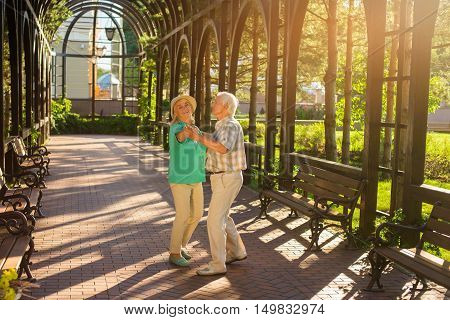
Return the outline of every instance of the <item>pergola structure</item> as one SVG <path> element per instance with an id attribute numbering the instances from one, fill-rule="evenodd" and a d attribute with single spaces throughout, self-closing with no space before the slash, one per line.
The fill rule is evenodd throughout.
<path id="1" fill-rule="evenodd" d="M 283 174 L 291 174 L 295 162 L 294 141 L 297 65 L 305 18 L 308 8 L 308 0 L 116 0 L 112 1 L 94 0 L 68 0 L 66 5 L 74 13 L 101 10 L 119 15 L 131 25 L 138 38 L 145 35 L 157 37 L 157 43 L 151 47 L 140 48 L 142 58 L 156 56 L 156 71 L 149 76 L 157 75 L 156 124 L 162 121 L 163 84 L 168 80 L 170 97 L 175 97 L 179 92 L 181 55 L 184 48 L 188 49 L 190 62 L 189 93 L 200 101 L 202 94 L 202 74 L 207 43 L 211 37 L 216 41 L 219 59 L 218 90 L 235 92 L 240 42 L 246 20 L 252 7 L 256 8 L 262 17 L 267 44 L 266 99 L 265 143 L 264 148 L 264 170 L 270 171 L 275 155 L 275 148 L 281 148 Z M 387 172 L 393 179 L 392 207 L 402 207 L 409 223 L 420 220 L 422 202 L 433 203 L 437 201 L 450 202 L 450 191 L 424 185 L 424 175 L 431 46 L 439 0 L 413 0 L 412 21 L 406 15 L 407 0 L 401 0 L 400 29 L 385 31 L 387 0 L 364 0 L 368 42 L 367 67 L 367 103 L 365 129 L 365 143 L 362 169 L 329 162 L 329 167 L 344 173 L 362 175 L 367 181 L 360 206 L 361 211 L 360 226 L 363 235 L 367 236 L 374 231 L 377 203 L 378 177 L 381 172 Z M 1 0 L 0 31 L 3 38 L 8 35 L 11 78 L 11 127 L 9 133 L 5 127 L 4 114 L 9 102 L 1 101 L 1 127 L 2 167 L 8 168 L 8 137 L 19 134 L 28 139 L 32 128 L 40 129 L 42 141 L 48 138 L 50 125 L 50 77 L 51 47 L 43 31 L 42 25 L 50 8 L 59 1 L 53 0 Z M 401 105 L 402 87 L 409 85 L 407 116 L 398 108 L 393 122 L 382 122 L 382 91 L 385 81 L 394 81 L 397 87 L 397 106 Z M 384 77 L 385 40 L 394 36 L 399 37 L 399 68 L 397 77 L 388 78 Z M 392 128 L 395 138 L 393 168 L 380 167 L 380 136 L 383 128 Z M 404 170 L 398 167 L 400 136 L 406 139 L 406 158 Z M 404 43 L 407 36 L 412 38 L 411 58 L 405 61 Z M 276 124 L 276 108 L 281 89 L 281 127 Z M 284 32 L 283 54 L 279 56 L 280 32 Z M 164 79 L 164 67 L 167 61 L 170 67 L 170 79 Z M 395 203 L 399 193 L 404 193 L 402 204 Z M 202 109 L 196 111 L 196 122 L 200 123 Z M 279 145 L 275 141 L 277 130 L 282 134 Z M 285 25 L 280 25 L 280 14 L 284 15 Z M 3 82 L 0 87 L 4 97 Z M 278 70 L 282 64 L 282 75 Z"/>
<path id="2" fill-rule="evenodd" d="M 68 76 L 68 58 L 84 58 L 89 60 L 91 65 L 91 70 L 95 70 L 97 62 L 97 58 L 117 59 L 121 67 L 121 104 L 122 114 L 126 109 L 126 74 L 125 70 L 126 66 L 126 59 L 140 59 L 140 55 L 132 52 L 128 52 L 127 47 L 126 38 L 123 28 L 119 23 L 115 17 L 119 16 L 127 22 L 135 34 L 140 35 L 136 31 L 135 26 L 129 22 L 129 17 L 121 16 L 124 14 L 114 10 L 105 12 L 104 9 L 86 7 L 79 8 L 77 4 L 71 10 L 73 19 L 68 22 L 66 28 L 62 28 L 61 35 L 58 31 L 55 37 L 62 36 L 62 43 L 60 48 L 60 52 L 56 52 L 52 61 L 52 81 L 53 89 L 52 94 L 53 98 L 67 98 Z M 99 55 L 97 46 L 100 41 L 96 39 L 100 30 L 97 25 L 97 21 L 102 18 L 97 16 L 99 12 L 104 12 L 111 25 L 109 28 L 111 31 L 109 42 L 113 40 L 114 34 L 118 35 L 118 40 L 120 48 L 118 53 L 107 54 L 103 53 Z M 90 12 L 93 14 L 90 23 L 91 32 L 90 39 L 86 39 L 91 45 L 90 52 L 70 52 L 70 36 L 77 31 L 77 25 L 83 18 L 87 19 L 85 14 Z M 96 86 L 90 87 L 91 117 L 94 120 L 96 112 Z M 92 83 L 96 83 L 96 72 L 92 72 L 91 77 Z M 140 52 L 142 52 L 142 46 L 138 43 L 136 43 Z M 85 27 L 80 30 L 86 31 L 90 29 Z M 74 81 L 80 81 L 79 78 Z M 79 41 L 81 42 L 85 39 Z"/>

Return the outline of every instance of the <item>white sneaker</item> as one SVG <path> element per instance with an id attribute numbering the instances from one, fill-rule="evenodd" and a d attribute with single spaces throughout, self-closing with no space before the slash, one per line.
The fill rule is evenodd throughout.
<path id="1" fill-rule="evenodd" d="M 197 275 L 202 276 L 209 276 L 218 275 L 222 275 L 226 274 L 226 270 L 224 271 L 217 271 L 212 269 L 208 267 L 204 269 L 197 270 Z"/>

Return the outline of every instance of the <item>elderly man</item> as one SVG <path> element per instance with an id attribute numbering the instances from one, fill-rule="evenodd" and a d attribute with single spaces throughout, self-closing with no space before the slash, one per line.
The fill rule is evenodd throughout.
<path id="1" fill-rule="evenodd" d="M 225 92 L 219 92 L 212 106 L 212 113 L 217 119 L 214 132 L 211 136 L 206 134 L 200 135 L 193 129 L 190 134 L 193 138 L 208 148 L 206 164 L 206 168 L 211 174 L 211 184 L 212 194 L 207 221 L 207 226 L 212 259 L 207 268 L 197 271 L 197 274 L 202 276 L 222 274 L 226 273 L 226 264 L 246 259 L 247 255 L 243 242 L 230 215 L 230 209 L 243 184 L 242 170 L 246 170 L 246 161 L 242 127 L 234 117 L 238 104 L 238 100 L 233 94 Z"/>

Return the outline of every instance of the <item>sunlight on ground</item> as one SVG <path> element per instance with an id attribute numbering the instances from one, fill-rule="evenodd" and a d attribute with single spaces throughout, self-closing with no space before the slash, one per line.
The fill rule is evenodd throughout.
<path id="1" fill-rule="evenodd" d="M 351 291 L 355 283 L 355 281 L 343 273 L 341 273 L 331 281 L 324 286 L 312 299 L 341 299 L 350 291 Z"/>
<path id="2" fill-rule="evenodd" d="M 275 248 L 274 250 L 278 252 L 285 258 L 289 261 L 294 261 L 298 259 L 302 256 L 305 247 L 299 242 L 295 239 L 290 239 L 290 240 Z"/>
<path id="3" fill-rule="evenodd" d="M 267 243 L 274 240 L 283 235 L 286 234 L 285 232 L 280 229 L 275 229 L 259 237 L 259 238 L 262 242 Z"/>

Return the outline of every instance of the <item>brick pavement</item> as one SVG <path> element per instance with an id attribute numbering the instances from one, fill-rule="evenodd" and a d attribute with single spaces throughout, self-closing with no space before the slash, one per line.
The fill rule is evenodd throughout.
<path id="1" fill-rule="evenodd" d="M 37 251 L 32 258 L 32 270 L 41 287 L 32 291 L 32 295 L 40 299 L 408 299 L 412 296 L 406 288 L 411 286 L 411 277 L 396 269 L 381 278 L 386 290 L 379 293 L 367 293 L 362 290 L 367 283 L 367 264 L 364 251 L 345 249 L 340 235 L 324 233 L 325 248 L 321 253 L 305 253 L 308 234 L 305 218 L 295 219 L 287 218 L 288 211 L 273 205 L 270 219 L 254 221 L 258 208 L 257 194 L 246 188 L 242 189 L 233 208 L 233 216 L 246 244 L 249 258 L 242 262 L 230 265 L 225 276 L 201 277 L 195 276 L 195 270 L 206 265 L 209 259 L 209 248 L 206 229 L 206 212 L 195 233 L 189 248 L 193 256 L 190 268 L 179 268 L 169 265 L 167 248 L 174 214 L 173 204 L 166 177 L 168 156 L 160 148 L 138 143 L 134 137 L 89 135 L 52 136 L 49 147 L 52 152 L 51 172 L 44 195 L 43 205 L 46 218 L 38 220 L 35 238 Z M 417 297 L 421 299 L 445 299 L 445 289 L 438 287 Z M 205 184 L 205 204 L 209 202 L 209 185 Z"/>

